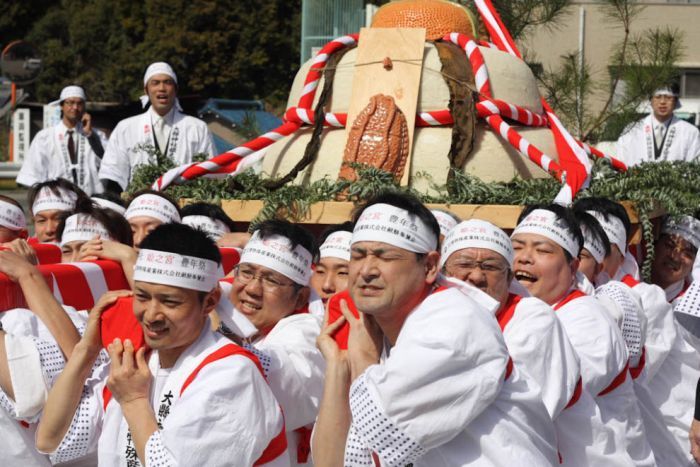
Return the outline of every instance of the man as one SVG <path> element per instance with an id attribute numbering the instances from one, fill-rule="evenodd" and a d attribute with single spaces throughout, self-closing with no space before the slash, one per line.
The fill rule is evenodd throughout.
<path id="1" fill-rule="evenodd" d="M 600 410 L 603 423 L 613 430 L 617 455 L 622 462 L 626 456 L 635 465 L 654 465 L 654 457 L 644 433 L 632 429 L 642 422 L 632 385 L 628 377 L 628 356 L 625 343 L 615 323 L 599 302 L 575 288 L 575 280 L 583 239 L 578 223 L 571 210 L 558 205 L 528 207 L 521 216 L 511 238 L 515 254 L 513 266 L 515 277 L 533 295 L 553 307 L 580 359 L 584 390 L 593 396 Z"/>
<path id="2" fill-rule="evenodd" d="M 91 117 L 85 110 L 86 98 L 84 90 L 79 86 L 68 86 L 61 91 L 60 100 L 49 105 L 60 104 L 62 119 L 57 125 L 41 130 L 32 141 L 26 158 L 16 179 L 17 183 L 27 186 L 52 179 L 63 178 L 71 181 L 90 195 L 104 191 L 97 175 L 107 141 L 106 136 L 100 131 L 92 128 Z"/>
<path id="3" fill-rule="evenodd" d="M 312 465 L 309 455 L 310 430 L 317 416 L 323 385 L 324 361 L 315 344 L 320 331 L 320 320 L 306 311 L 310 291 L 309 286 L 314 240 L 310 233 L 301 227 L 282 220 L 269 220 L 260 224 L 243 251 L 240 262 L 236 268 L 229 298 L 234 308 L 229 313 L 241 312 L 256 328 L 258 332 L 247 339 L 247 347 L 260 357 L 269 384 L 284 413 L 290 457 L 290 465 Z M 227 316 L 222 316 L 222 321 L 229 322 Z"/>
<path id="4" fill-rule="evenodd" d="M 599 410 L 589 393 L 582 391 L 579 360 L 562 326 L 549 306 L 537 298 L 529 297 L 526 290 L 522 290 L 523 295 L 511 292 L 514 287 L 512 269 L 513 251 L 509 237 L 502 230 L 486 221 L 472 219 L 462 222 L 452 229 L 445 238 L 442 249 L 441 263 L 446 274 L 471 284 L 488 294 L 500 303 L 496 315 L 509 351 L 515 362 L 537 385 L 544 403 L 557 429 L 557 443 L 563 466 L 614 465 L 615 458 L 609 456 L 609 447 L 606 439 L 608 432 L 602 425 Z"/>
<path id="5" fill-rule="evenodd" d="M 664 222 L 660 236 L 655 245 L 651 279 L 653 283 L 663 289 L 669 302 L 672 302 L 682 294 L 691 282 L 691 274 L 700 243 L 700 220 L 690 216 L 682 216 L 676 220 L 669 218 Z"/>
<path id="6" fill-rule="evenodd" d="M 17 239 L 26 239 L 28 235 L 27 228 L 26 219 L 24 211 L 20 204 L 14 199 L 0 194 L 0 244 L 11 242 Z"/>
<path id="7" fill-rule="evenodd" d="M 144 113 L 121 121 L 113 131 L 98 175 L 108 190 L 118 192 L 125 190 L 133 177 L 134 169 L 140 164 L 156 164 L 159 157 L 168 159 L 178 165 L 191 162 L 194 155 L 203 153 L 210 157 L 215 155 L 211 136 L 205 123 L 195 118 L 183 114 L 177 99 L 178 79 L 170 65 L 164 62 L 155 62 L 146 69 L 143 82 L 145 95 L 141 98 L 144 103 L 150 102 L 150 108 Z"/>
<path id="8" fill-rule="evenodd" d="M 56 231 L 60 222 L 60 217 L 63 212 L 72 211 L 75 207 L 77 200 L 87 196 L 81 189 L 67 180 L 59 179 L 47 181 L 33 185 L 28 192 L 28 199 L 34 224 L 34 230 L 36 241 L 40 243 L 56 242 Z"/>
<path id="9" fill-rule="evenodd" d="M 676 161 L 694 161 L 700 154 L 700 131 L 690 123 L 679 119 L 674 115 L 673 111 L 681 106 L 678 97 L 678 85 L 660 87 L 655 90 L 650 99 L 652 110 L 650 115 L 627 128 L 617 141 L 617 157 L 630 166 L 637 165 L 644 162 Z"/>
<path id="10" fill-rule="evenodd" d="M 236 227 L 234 222 L 219 205 L 205 202 L 197 202 L 184 206 L 181 211 L 182 223 L 205 232 L 216 242 L 223 236 L 232 232 L 236 232 Z"/>
<path id="11" fill-rule="evenodd" d="M 434 216 L 438 222 L 440 229 L 440 240 L 441 244 L 445 237 L 453 227 L 454 227 L 462 220 L 453 213 L 447 210 L 441 209 L 432 209 L 431 212 Z"/>
<path id="12" fill-rule="evenodd" d="M 553 426 L 537 392 L 529 386 L 517 368 L 511 365 L 501 332 L 492 312 L 497 303 L 479 290 L 463 282 L 447 280 L 447 287 L 437 287 L 439 226 L 429 210 L 413 197 L 405 194 L 386 193 L 371 200 L 355 217 L 349 273 L 349 287 L 340 306 L 344 317 L 327 326 L 318 342 L 327 360 L 326 387 L 313 442 L 314 457 L 319 465 L 412 465 L 417 466 L 515 465 L 532 466 L 551 465 L 557 462 Z M 346 352 L 331 337 L 347 321 L 350 327 Z M 358 318 L 347 309 L 350 301 L 357 307 Z"/>
<path id="13" fill-rule="evenodd" d="M 268 461 L 286 455 L 286 442 L 276 443 L 267 451 L 271 441 L 280 439 L 284 428 L 282 414 L 262 374 L 260 364 L 253 355 L 211 331 L 208 315 L 215 307 L 221 294 L 216 282 L 220 255 L 214 243 L 203 233 L 179 224 L 168 224 L 156 229 L 144 240 L 134 272 L 133 312 L 143 331 L 144 342 L 151 351 L 147 357 L 145 347 L 136 349 L 132 341 L 116 339 L 109 345 L 110 362 L 91 373 L 91 368 L 101 349 L 100 316 L 106 308 L 133 293 L 125 291 L 106 293 L 91 312 L 86 331 L 49 394 L 37 432 L 37 446 L 40 451 L 54 452 L 54 461 L 67 461 L 97 447 L 99 465 L 230 465 L 233 460 L 241 465 L 251 465 L 262 457 Z"/>
<path id="14" fill-rule="evenodd" d="M 128 205 L 124 216 L 130 224 L 133 235 L 133 242 L 134 248 L 138 249 L 141 243 L 149 233 L 161 224 L 170 223 L 181 223 L 181 217 L 179 208 L 174 200 L 164 193 L 150 190 L 143 190 L 136 193 Z"/>
<path id="15" fill-rule="evenodd" d="M 332 295 L 347 288 L 348 265 L 350 260 L 350 245 L 352 234 L 352 222 L 347 222 L 327 229 L 321 237 L 321 245 L 315 262 L 310 284 L 324 305 Z"/>

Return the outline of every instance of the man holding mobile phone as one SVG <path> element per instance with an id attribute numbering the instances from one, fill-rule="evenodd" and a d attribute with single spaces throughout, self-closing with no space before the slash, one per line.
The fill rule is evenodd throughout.
<path id="1" fill-rule="evenodd" d="M 89 195 L 103 191 L 102 185 L 98 178 L 98 173 L 107 138 L 103 132 L 92 128 L 91 116 L 86 112 L 86 94 L 81 86 L 70 85 L 62 90 L 58 101 L 54 101 L 49 105 L 61 105 L 61 120 L 57 125 L 41 130 L 32 141 L 27 156 L 17 177 L 17 183 L 27 186 L 53 179 L 62 178 L 69 180 L 81 188 Z"/>

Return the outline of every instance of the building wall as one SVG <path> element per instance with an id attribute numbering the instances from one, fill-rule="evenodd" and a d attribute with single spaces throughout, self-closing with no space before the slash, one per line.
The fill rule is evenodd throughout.
<path id="1" fill-rule="evenodd" d="M 613 49 L 622 40 L 624 32 L 619 24 L 608 19 L 605 15 L 602 3 L 593 1 L 575 1 L 558 25 L 552 28 L 542 27 L 532 32 L 520 44 L 529 62 L 541 63 L 544 69 L 556 68 L 560 62 L 560 57 L 565 54 L 578 51 L 581 44 L 586 62 L 589 64 L 594 80 L 599 83 L 604 83 L 608 80 L 607 71 Z M 675 28 L 682 32 L 683 56 L 678 66 L 691 74 L 692 81 L 687 88 L 691 91 L 690 97 L 700 97 L 695 94 L 697 87 L 692 84 L 700 81 L 700 4 L 700 0 L 686 0 L 690 3 L 668 2 L 637 2 L 643 4 L 643 9 L 632 22 L 632 34 L 653 28 Z M 594 109 L 602 106 L 607 95 L 600 91 L 591 103 Z M 581 9 L 585 12 L 582 44 L 580 40 Z"/>

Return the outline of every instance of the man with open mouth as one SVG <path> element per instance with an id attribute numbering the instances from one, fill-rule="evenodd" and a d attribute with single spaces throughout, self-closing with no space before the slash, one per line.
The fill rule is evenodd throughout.
<path id="1" fill-rule="evenodd" d="M 192 162 L 192 157 L 203 152 L 212 158 L 215 154 L 213 141 L 206 124 L 201 120 L 184 114 L 177 98 L 178 83 L 177 76 L 171 66 L 163 61 L 151 64 L 146 70 L 143 81 L 144 91 L 141 101 L 144 107 L 150 103 L 150 108 L 140 115 L 121 120 L 112 133 L 99 170 L 99 176 L 106 190 L 118 193 L 126 189 L 132 178 L 134 169 L 140 164 L 157 164 L 159 159 L 148 152 L 148 148 L 153 149 L 161 159 L 168 159 L 178 165 Z"/>
<path id="2" fill-rule="evenodd" d="M 576 275 L 579 264 L 579 255 L 584 242 L 579 225 L 572 211 L 559 205 L 553 204 L 544 206 L 532 206 L 524 210 L 511 237 L 515 254 L 513 270 L 516 279 L 534 296 L 546 302 L 554 309 L 580 359 L 583 387 L 594 399 L 599 408 L 603 423 L 612 431 L 616 456 L 621 464 L 644 465 L 654 465 L 654 458 L 644 433 L 636 433 L 630 427 L 637 426 L 640 416 L 631 380 L 628 376 L 628 355 L 624 340 L 619 329 L 605 308 L 593 297 L 576 288 Z"/>

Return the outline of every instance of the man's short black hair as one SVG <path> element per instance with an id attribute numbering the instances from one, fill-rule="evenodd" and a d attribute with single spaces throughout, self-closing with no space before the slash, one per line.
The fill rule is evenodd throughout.
<path id="1" fill-rule="evenodd" d="M 144 189 L 137 192 L 131 197 L 127 206 L 127 210 L 130 204 L 137 198 L 142 195 L 147 194 L 155 195 L 160 197 L 164 199 L 173 205 L 178 213 L 179 214 L 181 213 L 179 205 L 172 197 L 160 191 L 156 191 L 151 189 Z"/>
<path id="2" fill-rule="evenodd" d="M 48 187 L 56 196 L 60 197 L 61 195 L 60 189 L 62 189 L 76 193 L 78 199 L 89 198 L 83 190 L 73 183 L 68 180 L 61 178 L 50 180 L 33 184 L 28 191 L 28 202 L 31 209 L 38 194 L 44 187 Z"/>
<path id="3" fill-rule="evenodd" d="M 59 217 L 59 224 L 56 231 L 56 236 L 59 243 L 62 239 L 66 220 L 71 216 L 75 214 L 85 214 L 90 216 L 97 220 L 109 233 L 113 240 L 129 246 L 133 246 L 133 234 L 130 226 L 127 220 L 119 213 L 114 210 L 97 206 L 88 198 L 79 198 L 77 202 L 74 210 L 62 212 Z"/>
<path id="4" fill-rule="evenodd" d="M 596 218 L 592 215 L 585 211 L 575 210 L 574 213 L 581 229 L 586 228 L 595 239 L 603 245 L 606 258 L 610 254 L 611 250 L 611 245 L 608 237 L 604 230 Z"/>
<path id="5" fill-rule="evenodd" d="M 562 221 L 565 227 L 574 238 L 579 246 L 579 254 L 584 242 L 579 223 L 574 214 L 573 210 L 552 202 L 552 204 L 531 205 L 526 207 L 519 216 L 517 223 L 520 224 L 523 220 L 528 215 L 533 211 L 539 209 L 547 210 L 554 213 L 557 219 Z M 569 262 L 574 259 L 569 252 L 563 248 L 566 258 Z"/>
<path id="6" fill-rule="evenodd" d="M 103 199 L 112 202 L 122 207 L 126 208 L 126 204 L 124 200 L 120 196 L 113 192 L 107 191 L 101 193 L 94 194 L 90 197 L 93 198 Z"/>
<path id="7" fill-rule="evenodd" d="M 352 218 L 355 224 L 365 209 L 375 204 L 388 204 L 403 209 L 416 216 L 434 233 L 436 241 L 434 248 L 437 251 L 439 247 L 438 242 L 439 242 L 440 230 L 437 220 L 427 207 L 415 196 L 409 193 L 401 192 L 394 190 L 387 190 L 380 193 L 371 198 L 363 205 L 354 211 Z"/>
<path id="8" fill-rule="evenodd" d="M 311 253 L 312 257 L 316 255 L 316 243 L 312 234 L 304 228 L 298 225 L 282 219 L 270 219 L 259 223 L 256 227 L 256 231 L 258 231 L 261 238 L 264 239 L 274 235 L 280 235 L 290 240 L 293 249 L 299 244 Z"/>
<path id="9" fill-rule="evenodd" d="M 183 207 L 181 211 L 181 216 L 183 217 L 195 215 L 205 216 L 215 220 L 219 220 L 227 226 L 231 232 L 235 232 L 237 230 L 234 222 L 220 206 L 211 203 L 203 202 L 198 202 L 190 204 Z"/>
<path id="10" fill-rule="evenodd" d="M 611 215 L 621 220 L 625 228 L 627 241 L 630 238 L 632 225 L 629 216 L 625 208 L 619 203 L 604 197 L 591 197 L 587 198 L 582 198 L 574 203 L 573 209 L 577 211 L 595 211 L 601 213 L 606 221 L 609 221 Z"/>
<path id="11" fill-rule="evenodd" d="M 354 225 L 352 221 L 347 221 L 340 224 L 336 224 L 328 226 L 321 234 L 318 239 L 317 244 L 319 248 L 325 242 L 328 237 L 334 233 L 343 231 L 352 233 Z M 314 257 L 314 263 L 318 263 L 320 259 L 320 253 L 321 252 L 317 251 Z"/>
<path id="12" fill-rule="evenodd" d="M 169 223 L 165 224 L 161 224 L 148 234 L 140 244 L 140 248 L 179 254 L 214 261 L 218 264 L 221 264 L 221 255 L 219 250 L 215 243 L 211 240 L 207 234 L 184 224 L 174 223 Z"/>

